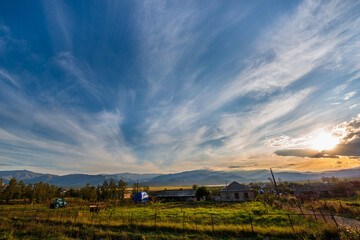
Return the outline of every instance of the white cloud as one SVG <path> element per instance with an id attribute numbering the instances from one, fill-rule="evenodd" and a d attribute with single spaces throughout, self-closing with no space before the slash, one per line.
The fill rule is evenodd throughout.
<path id="1" fill-rule="evenodd" d="M 344 98 L 342 99 L 347 100 L 348 100 L 353 97 L 356 93 L 356 91 L 353 91 L 348 93 L 344 96 Z"/>
<path id="2" fill-rule="evenodd" d="M 16 77 L 10 74 L 5 70 L 0 68 L 0 79 L 3 78 L 5 79 L 14 85 L 18 87 L 19 87 L 19 85 L 16 80 L 15 78 Z"/>

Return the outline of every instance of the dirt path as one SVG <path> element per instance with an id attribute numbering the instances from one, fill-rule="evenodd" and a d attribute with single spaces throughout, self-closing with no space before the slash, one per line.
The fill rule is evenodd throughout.
<path id="1" fill-rule="evenodd" d="M 360 221 L 359 221 L 355 219 L 345 218 L 347 217 L 334 216 L 335 219 L 339 225 L 340 226 L 353 229 L 360 229 Z"/>
<path id="2" fill-rule="evenodd" d="M 316 211 L 315 210 L 316 219 L 319 221 L 325 222 L 331 224 L 335 224 L 340 225 L 338 226 L 343 227 L 351 229 L 360 229 L 360 221 L 354 219 L 338 216 L 333 216 L 333 218 L 330 214 L 326 213 L 321 214 L 320 212 Z M 315 219 L 314 213 L 313 211 L 305 209 L 301 209 L 304 214 L 309 214 L 309 216 L 313 216 Z M 301 213 L 300 210 L 296 209 L 295 212 L 297 213 Z"/>

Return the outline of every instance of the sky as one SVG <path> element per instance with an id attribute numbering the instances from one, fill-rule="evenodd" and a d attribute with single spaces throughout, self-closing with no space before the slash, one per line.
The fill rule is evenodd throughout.
<path id="1" fill-rule="evenodd" d="M 0 170 L 24 169 L 49 173 L 167 173 L 201 169 L 226 170 L 252 170 L 272 167 L 279 170 L 318 171 L 360 167 L 360 1 L 339 1 L 211 1 L 184 1 L 180 0 L 168 1 L 20 1 L 0 1 Z"/>

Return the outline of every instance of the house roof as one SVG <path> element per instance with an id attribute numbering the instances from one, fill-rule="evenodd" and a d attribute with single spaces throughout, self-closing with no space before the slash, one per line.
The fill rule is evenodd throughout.
<path id="1" fill-rule="evenodd" d="M 165 190 L 158 194 L 158 197 L 195 197 L 196 190 Z"/>
<path id="2" fill-rule="evenodd" d="M 293 187 L 293 191 L 300 192 L 310 192 L 314 191 L 314 188 L 312 186 L 308 185 L 296 185 Z"/>
<path id="3" fill-rule="evenodd" d="M 293 187 L 293 191 L 296 192 L 308 192 L 325 191 L 332 191 L 332 186 L 334 185 L 328 184 L 313 184 L 311 185 L 307 184 L 305 185 L 296 185 Z"/>
<path id="4" fill-rule="evenodd" d="M 220 192 L 227 191 L 250 191 L 250 188 L 246 186 L 235 181 L 234 181 L 226 187 L 219 191 L 222 191 Z"/>

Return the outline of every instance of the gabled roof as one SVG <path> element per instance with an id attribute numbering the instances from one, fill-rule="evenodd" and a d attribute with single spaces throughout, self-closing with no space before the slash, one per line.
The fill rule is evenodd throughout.
<path id="1" fill-rule="evenodd" d="M 231 184 L 219 191 L 250 191 L 250 188 L 246 186 L 235 181 L 234 180 Z"/>
<path id="2" fill-rule="evenodd" d="M 165 190 L 158 194 L 158 197 L 195 197 L 196 190 Z"/>

